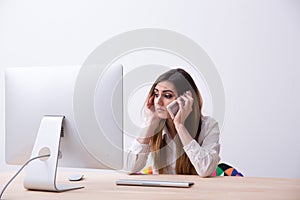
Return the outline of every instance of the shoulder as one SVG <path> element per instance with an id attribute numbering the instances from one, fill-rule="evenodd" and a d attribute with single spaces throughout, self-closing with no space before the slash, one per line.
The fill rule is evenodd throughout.
<path id="1" fill-rule="evenodd" d="M 204 116 L 200 119 L 202 119 L 201 129 L 200 134 L 198 138 L 198 143 L 203 146 L 206 146 L 211 144 L 218 143 L 219 139 L 220 133 L 217 121 L 212 117 L 208 116 Z"/>
<path id="2" fill-rule="evenodd" d="M 212 117 L 210 116 L 204 116 L 201 118 L 202 120 L 201 128 L 204 129 L 202 128 L 207 128 L 211 127 L 218 126 L 218 122 Z"/>
<path id="3" fill-rule="evenodd" d="M 200 136 L 204 137 L 211 134 L 216 134 L 218 135 L 220 131 L 219 130 L 218 122 L 212 117 L 210 116 L 204 116 L 200 119 L 202 119 L 201 130 Z"/>

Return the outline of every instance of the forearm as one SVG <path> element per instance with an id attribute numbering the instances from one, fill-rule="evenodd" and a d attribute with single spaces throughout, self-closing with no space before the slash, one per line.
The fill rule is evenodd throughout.
<path id="1" fill-rule="evenodd" d="M 150 143 L 150 139 L 151 135 L 153 135 L 154 132 L 150 126 L 147 127 L 147 126 L 143 129 L 142 130 L 142 131 L 138 138 L 136 140 L 141 144 L 148 144 Z"/>
<path id="2" fill-rule="evenodd" d="M 199 176 L 206 177 L 211 175 L 216 168 L 219 161 L 220 161 L 219 152 L 220 145 L 217 143 L 213 144 L 210 146 L 205 147 L 201 147 L 199 143 L 194 140 L 192 140 L 188 145 L 184 146 L 184 149 L 191 162 L 193 165 Z"/>
<path id="3" fill-rule="evenodd" d="M 142 130 L 138 138 L 137 137 L 137 141 L 141 144 L 149 144 L 150 142 L 150 138 L 154 135 L 156 134 L 156 130 L 158 126 L 157 123 L 156 123 L 152 121 L 147 121 L 145 126 Z"/>
<path id="4" fill-rule="evenodd" d="M 131 172 L 136 172 L 141 170 L 146 164 L 150 150 L 150 148 L 149 144 L 141 144 L 137 141 L 133 141 L 132 145 L 126 154 L 126 159 L 125 170 Z"/>
<path id="5" fill-rule="evenodd" d="M 180 124 L 175 124 L 175 127 L 182 143 L 185 151 L 190 160 L 197 172 L 199 176 L 206 177 L 211 175 L 216 168 L 217 165 L 220 159 L 219 154 L 219 146 L 220 146 L 218 142 L 218 132 L 217 132 L 209 137 L 213 139 L 209 142 L 210 143 L 205 142 L 202 147 L 196 140 L 193 139 L 188 131 L 184 125 Z M 211 139 L 206 138 L 207 141 Z"/>
<path id="6" fill-rule="evenodd" d="M 183 124 L 175 124 L 175 127 L 179 136 L 180 139 L 183 145 L 184 146 L 185 146 L 190 143 L 193 139 L 186 128 Z"/>
<path id="7" fill-rule="evenodd" d="M 127 171 L 136 172 L 142 169 L 145 165 L 147 161 L 149 153 L 150 153 L 150 138 L 154 135 L 158 125 L 157 121 L 149 120 L 144 124 L 146 124 L 142 130 L 139 136 L 132 144 L 132 145 L 127 154 L 127 160 L 126 165 Z"/>

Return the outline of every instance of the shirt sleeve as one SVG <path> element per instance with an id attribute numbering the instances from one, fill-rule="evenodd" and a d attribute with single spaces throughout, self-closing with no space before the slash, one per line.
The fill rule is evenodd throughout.
<path id="1" fill-rule="evenodd" d="M 134 140 L 132 144 L 127 153 L 126 158 L 125 170 L 129 172 L 137 172 L 144 168 L 144 167 L 146 164 L 150 150 L 150 144 L 142 144 L 140 143 L 136 140 Z"/>
<path id="2" fill-rule="evenodd" d="M 193 165 L 199 176 L 205 177 L 209 176 L 213 173 L 217 166 L 220 160 L 219 153 L 220 149 L 219 138 L 220 133 L 219 128 L 217 123 L 214 119 L 210 118 L 206 121 L 201 123 L 204 123 L 197 142 L 195 139 L 185 146 L 183 148 L 190 160 Z M 203 137 L 204 134 L 204 139 Z"/>

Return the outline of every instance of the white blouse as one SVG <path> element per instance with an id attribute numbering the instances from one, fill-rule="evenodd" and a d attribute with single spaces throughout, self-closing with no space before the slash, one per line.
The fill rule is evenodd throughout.
<path id="1" fill-rule="evenodd" d="M 206 177 L 211 175 L 215 170 L 220 159 L 219 154 L 220 150 L 219 137 L 220 133 L 219 129 L 218 124 L 212 117 L 206 116 L 202 118 L 201 132 L 197 141 L 195 139 L 185 146 L 183 148 L 197 172 L 199 176 Z M 137 172 L 141 170 L 146 166 L 153 166 L 153 174 L 158 174 L 158 169 L 154 169 L 153 161 L 152 157 L 150 153 L 150 144 L 141 144 L 135 139 L 128 152 L 125 167 L 127 171 L 133 172 Z M 171 137 L 167 129 L 168 128 L 164 128 L 162 135 L 166 142 L 166 159 L 166 163 L 168 163 L 163 169 L 164 174 L 175 174 L 176 156 L 176 145 L 174 141 Z"/>

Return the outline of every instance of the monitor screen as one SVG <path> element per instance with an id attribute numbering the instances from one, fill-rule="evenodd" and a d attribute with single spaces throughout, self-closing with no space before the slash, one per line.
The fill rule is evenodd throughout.
<path id="1" fill-rule="evenodd" d="M 81 68 L 80 66 L 25 67 L 11 68 L 5 69 L 5 128 L 6 132 L 5 139 L 5 156 L 7 164 L 16 165 L 20 165 L 26 162 L 30 158 L 31 154 L 43 116 L 52 115 L 59 115 L 64 116 L 63 125 L 63 133 L 60 141 L 58 166 L 66 167 L 85 168 L 108 169 L 121 169 L 123 164 L 122 153 L 123 140 L 122 123 L 122 72 L 122 65 L 114 65 L 105 69 L 99 78 L 94 97 L 94 110 L 96 118 L 99 122 L 99 126 L 103 126 L 103 120 L 105 120 L 105 127 L 101 127 L 97 130 L 89 129 L 85 132 L 79 132 L 77 126 L 74 114 L 74 91 L 76 84 L 76 80 Z M 94 145 L 90 145 L 92 141 Z"/>

